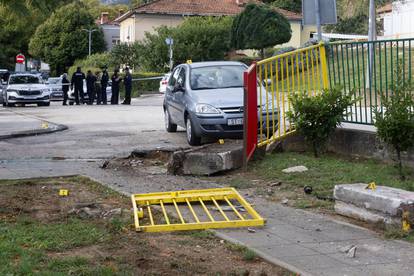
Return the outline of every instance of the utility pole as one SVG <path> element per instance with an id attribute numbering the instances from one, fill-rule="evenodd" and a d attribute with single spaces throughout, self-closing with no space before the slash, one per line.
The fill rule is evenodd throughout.
<path id="1" fill-rule="evenodd" d="M 317 29 L 318 37 L 317 35 L 318 41 L 320 41 L 322 40 L 322 35 L 321 20 L 320 5 L 319 0 L 314 0 L 315 2 L 316 21 Z"/>
<path id="2" fill-rule="evenodd" d="M 368 54 L 369 52 L 368 59 L 367 73 L 366 84 L 366 88 L 370 88 L 371 86 L 373 74 L 373 66 L 375 61 L 374 58 L 374 52 L 375 50 L 373 40 L 374 42 L 377 38 L 376 29 L 376 17 L 375 2 L 374 0 L 370 0 L 369 5 L 369 16 L 368 43 Z"/>
<path id="3" fill-rule="evenodd" d="M 92 33 L 98 30 L 96 29 L 82 29 L 82 31 L 88 32 L 89 46 L 89 53 L 88 51 L 89 55 L 88 53 L 89 57 L 91 54 L 92 38 Z"/>

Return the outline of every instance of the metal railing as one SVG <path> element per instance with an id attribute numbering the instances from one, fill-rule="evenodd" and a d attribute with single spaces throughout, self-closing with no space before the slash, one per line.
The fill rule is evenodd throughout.
<path id="1" fill-rule="evenodd" d="M 278 140 L 295 131 L 295 127 L 292 125 L 287 116 L 287 112 L 292 108 L 289 99 L 292 94 L 300 91 L 304 91 L 311 95 L 319 94 L 323 89 L 327 89 L 329 85 L 325 48 L 323 44 L 316 45 L 275 56 L 258 62 L 256 70 L 258 80 L 261 85 L 258 86 L 258 105 L 262 110 L 259 114 L 258 122 L 259 129 L 258 146 L 260 147 Z"/>
<path id="2" fill-rule="evenodd" d="M 412 77 L 414 46 L 414 39 L 402 39 L 356 42 L 334 42 L 326 45 L 327 49 L 330 87 L 341 85 L 347 91 L 353 91 L 358 100 L 352 107 L 348 108 L 348 112 L 344 117 L 345 122 L 373 125 L 375 110 L 383 111 L 383 99 L 388 97 L 392 93 L 392 89 L 397 81 L 411 81 Z"/>

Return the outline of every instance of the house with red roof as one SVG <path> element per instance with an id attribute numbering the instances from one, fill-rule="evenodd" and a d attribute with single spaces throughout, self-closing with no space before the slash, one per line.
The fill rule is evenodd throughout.
<path id="1" fill-rule="evenodd" d="M 253 0 L 153 0 L 148 3 L 140 5 L 130 10 L 123 14 L 114 21 L 120 24 L 120 41 L 128 43 L 141 40 L 145 37 L 145 32 L 154 32 L 154 29 L 163 25 L 171 27 L 177 26 L 182 23 L 185 17 L 194 16 L 234 16 L 243 11 L 247 3 Z M 316 26 L 303 26 L 301 14 L 281 9 L 277 9 L 279 13 L 283 14 L 290 22 L 292 30 L 292 38 L 285 46 L 299 47 L 309 40 L 316 31 Z"/>

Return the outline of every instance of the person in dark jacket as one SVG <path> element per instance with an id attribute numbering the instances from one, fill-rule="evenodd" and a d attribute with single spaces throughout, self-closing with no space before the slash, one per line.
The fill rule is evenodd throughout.
<path id="1" fill-rule="evenodd" d="M 119 93 L 120 83 L 122 79 L 119 74 L 119 72 L 116 68 L 114 71 L 114 73 L 111 78 L 112 82 L 112 91 L 111 104 L 118 104 L 119 102 Z"/>
<path id="2" fill-rule="evenodd" d="M 103 69 L 103 70 L 101 78 L 101 99 L 103 104 L 106 105 L 107 103 L 107 95 L 106 91 L 109 79 L 109 75 L 105 66 Z"/>
<path id="3" fill-rule="evenodd" d="M 62 83 L 63 99 L 63 105 L 67 105 L 68 95 L 69 88 L 70 82 L 67 77 L 67 75 L 65 72 L 62 77 Z"/>
<path id="4" fill-rule="evenodd" d="M 132 76 L 128 67 L 126 69 L 126 74 L 124 78 L 125 92 L 125 98 L 123 103 L 122 104 L 126 105 L 130 105 L 131 101 L 132 82 Z"/>
<path id="5" fill-rule="evenodd" d="M 85 78 L 85 74 L 81 71 L 81 67 L 77 67 L 77 69 L 75 73 L 73 73 L 71 80 L 71 89 L 74 89 L 74 92 L 76 105 L 79 105 L 81 102 L 83 105 L 84 101 L 84 98 L 83 81 Z"/>
<path id="6" fill-rule="evenodd" d="M 88 105 L 92 105 L 95 99 L 95 89 L 96 77 L 92 72 L 91 70 L 88 70 L 86 80 L 88 97 L 89 99 Z"/>
<path id="7" fill-rule="evenodd" d="M 97 105 L 100 105 L 102 101 L 102 97 L 101 82 L 101 72 L 97 71 L 95 74 L 96 79 L 95 86 L 95 93 L 97 97 Z"/>

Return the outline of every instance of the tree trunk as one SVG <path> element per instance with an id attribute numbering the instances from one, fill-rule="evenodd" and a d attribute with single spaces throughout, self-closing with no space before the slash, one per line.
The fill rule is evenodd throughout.
<path id="1" fill-rule="evenodd" d="M 262 60 L 265 58 L 264 48 L 260 49 L 260 56 Z"/>
<path id="2" fill-rule="evenodd" d="M 317 158 L 319 157 L 318 147 L 316 143 L 313 143 L 312 147 L 313 149 L 314 157 Z"/>

